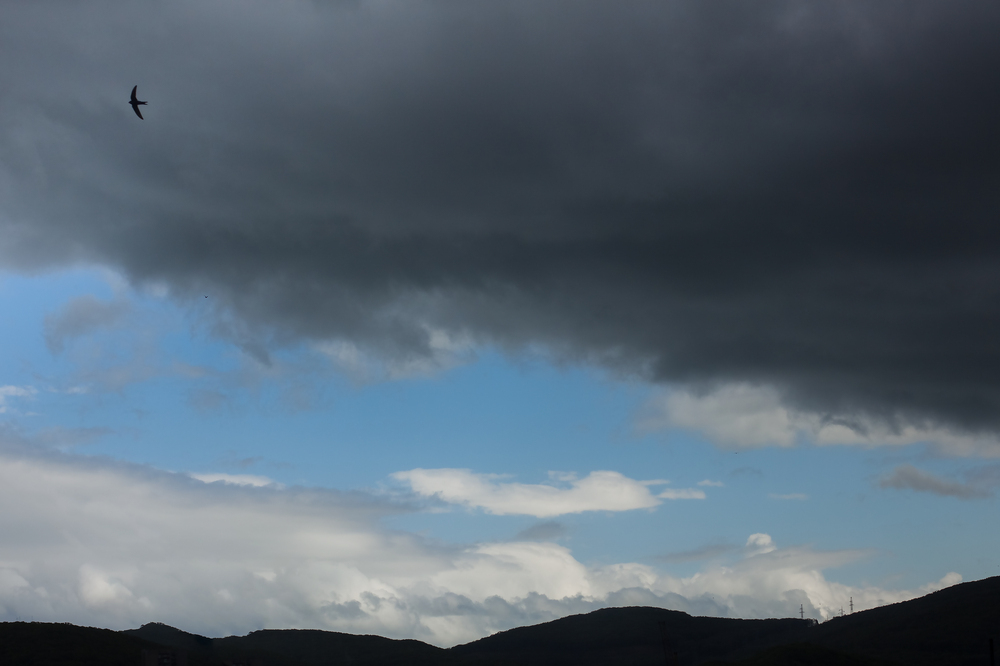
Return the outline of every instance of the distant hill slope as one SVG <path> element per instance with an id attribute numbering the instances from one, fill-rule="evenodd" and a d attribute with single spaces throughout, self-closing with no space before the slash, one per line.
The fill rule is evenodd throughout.
<path id="1" fill-rule="evenodd" d="M 137 666 L 142 650 L 160 645 L 185 651 L 189 666 L 221 666 L 226 661 L 256 662 L 268 666 L 580 666 L 600 665 L 663 666 L 666 662 L 662 638 L 665 633 L 671 658 L 676 651 L 679 666 L 731 664 L 741 666 L 931 666 L 988 666 L 990 637 L 1000 640 L 1000 576 L 954 586 L 914 600 L 857 613 L 820 624 L 795 619 L 747 620 L 690 616 L 682 612 L 642 607 L 606 609 L 504 632 L 446 650 L 417 641 L 309 630 L 262 630 L 243 637 L 206 638 L 157 623 L 122 632 L 60 624 L 14 622 L 0 623 L 0 666 Z"/>

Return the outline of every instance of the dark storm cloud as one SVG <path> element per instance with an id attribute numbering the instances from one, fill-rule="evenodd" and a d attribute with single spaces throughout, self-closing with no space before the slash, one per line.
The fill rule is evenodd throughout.
<path id="1" fill-rule="evenodd" d="M 990 2 L 758 3 L 643 2 L 622 4 L 576 2 L 353 3 L 183 3 L 152 7 L 108 5 L 4 5 L 0 169 L 3 263 L 22 270 L 84 261 L 113 265 L 140 283 L 166 283 L 179 298 L 212 293 L 222 331 L 265 361 L 267 346 L 305 339 L 345 338 L 391 358 L 431 355 L 431 329 L 514 350 L 538 344 L 560 357 L 586 360 L 660 381 L 695 384 L 740 381 L 775 385 L 791 405 L 823 414 L 996 431 L 999 427 L 1000 213 L 1000 6 Z M 149 103 L 144 123 L 133 116 L 126 97 L 136 83 Z"/>

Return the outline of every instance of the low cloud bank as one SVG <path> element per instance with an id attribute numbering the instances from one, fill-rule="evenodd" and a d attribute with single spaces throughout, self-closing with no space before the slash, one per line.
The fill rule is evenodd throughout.
<path id="1" fill-rule="evenodd" d="M 71 622 L 121 629 L 156 620 L 207 635 L 241 634 L 260 628 L 314 628 L 420 639 L 439 645 L 452 645 L 512 627 L 615 605 L 654 605 L 698 614 L 738 617 L 793 616 L 801 603 L 811 617 L 829 618 L 852 596 L 857 609 L 898 601 L 962 580 L 956 573 L 920 589 L 895 591 L 845 586 L 824 579 L 823 570 L 856 560 L 865 553 L 777 547 L 767 534 L 752 534 L 737 563 L 723 567 L 714 565 L 688 578 L 676 578 L 639 562 L 588 568 L 567 547 L 543 541 L 449 545 L 380 526 L 382 517 L 411 509 L 368 494 L 200 481 L 189 476 L 77 456 L 28 449 L 14 443 L 0 449 L 0 541 L 0 618 Z"/>

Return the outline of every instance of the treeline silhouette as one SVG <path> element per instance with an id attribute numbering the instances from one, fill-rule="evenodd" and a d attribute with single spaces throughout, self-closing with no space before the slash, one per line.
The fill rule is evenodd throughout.
<path id="1" fill-rule="evenodd" d="M 691 616 L 681 612 L 648 607 L 612 608 L 503 632 L 446 650 L 417 641 L 312 630 L 261 630 L 242 637 L 206 638 L 157 623 L 121 632 L 63 624 L 27 622 L 0 623 L 0 664 L 7 666 L 465 666 L 720 666 L 727 663 L 743 666 L 990 666 L 990 639 L 1000 639 L 1000 576 L 951 587 L 910 601 L 838 617 L 820 624 L 802 619 L 745 620 Z"/>

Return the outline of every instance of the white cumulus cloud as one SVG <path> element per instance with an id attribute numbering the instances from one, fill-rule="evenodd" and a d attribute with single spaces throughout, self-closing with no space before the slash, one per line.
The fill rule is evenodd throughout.
<path id="1" fill-rule="evenodd" d="M 632 479 L 614 471 L 594 471 L 582 479 L 570 474 L 552 472 L 549 477 L 564 485 L 531 484 L 503 481 L 499 475 L 478 474 L 466 469 L 417 469 L 393 473 L 392 478 L 406 483 L 419 495 L 437 498 L 445 502 L 483 509 L 495 515 L 529 515 L 541 518 L 591 511 L 623 511 L 656 507 L 662 499 L 704 499 L 705 493 L 697 489 L 668 489 L 654 496 L 648 487 L 668 483 L 662 480 L 642 481 Z"/>
<path id="2" fill-rule="evenodd" d="M 730 384 L 704 394 L 680 390 L 671 391 L 649 402 L 639 425 L 642 430 L 654 430 L 669 427 L 685 428 L 702 432 L 714 441 L 736 447 L 791 446 L 795 443 L 796 431 L 793 414 L 783 406 L 778 393 L 774 390 L 743 384 Z"/>

